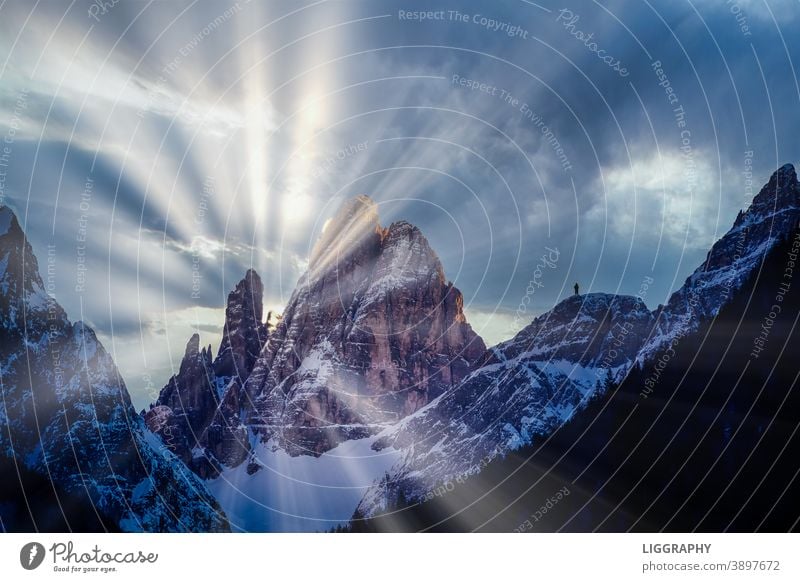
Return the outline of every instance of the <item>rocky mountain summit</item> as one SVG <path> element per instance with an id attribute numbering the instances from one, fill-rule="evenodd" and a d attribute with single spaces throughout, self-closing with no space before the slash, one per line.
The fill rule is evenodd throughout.
<path id="1" fill-rule="evenodd" d="M 239 429 L 241 423 L 238 417 L 240 409 L 238 400 L 245 380 L 250 374 L 269 333 L 279 318 L 270 312 L 263 323 L 263 282 L 252 268 L 228 295 L 222 337 L 217 357 L 213 358 L 211 345 L 201 348 L 199 334 L 194 334 L 188 342 L 178 371 L 161 391 L 157 400 L 144 415 L 145 422 L 151 430 L 162 437 L 166 446 L 181 458 L 193 470 L 203 476 L 213 475 L 219 467 L 217 459 L 241 462 L 243 453 L 231 454 L 241 448 L 238 443 L 246 441 L 246 433 Z"/>
<path id="2" fill-rule="evenodd" d="M 18 504 L 0 504 L 3 528 L 65 531 L 69 529 L 140 531 L 223 531 L 229 529 L 226 518 L 201 481 L 189 471 L 149 433 L 133 408 L 125 385 L 112 359 L 90 328 L 80 322 L 73 324 L 51 294 L 57 282 L 51 267 L 55 250 L 47 256 L 47 287 L 40 274 L 38 262 L 14 214 L 6 207 L 0 207 L 0 382 L 4 400 L 0 412 L 0 463 L 29 484 L 36 479 L 49 484 L 31 506 L 21 500 L 31 493 L 21 481 Z M 5 512 L 28 506 L 28 514 Z"/>
<path id="3" fill-rule="evenodd" d="M 273 313 L 269 313 L 265 322 L 262 323 L 263 315 L 263 283 L 255 270 L 250 269 L 229 295 L 227 301 L 222 341 L 216 358 L 213 364 L 213 369 L 219 385 L 219 391 L 224 391 L 227 383 L 233 379 L 245 378 L 249 376 L 266 341 L 270 326 L 274 326 Z"/>
<path id="4" fill-rule="evenodd" d="M 236 332 L 223 342 L 216 360 L 210 365 L 210 350 L 199 350 L 199 337 L 191 340 L 179 372 L 163 390 L 155 406 L 145 415 L 149 426 L 177 447 L 193 469 L 207 475 L 209 467 L 235 466 L 246 459 L 253 441 L 270 442 L 293 455 L 319 455 L 345 440 L 372 434 L 421 408 L 462 380 L 485 353 L 485 345 L 464 319 L 462 294 L 446 280 L 441 264 L 420 230 L 404 221 L 381 227 L 376 204 L 364 195 L 348 201 L 330 221 L 313 250 L 307 272 L 301 278 L 281 318 L 272 331 L 261 327 L 261 282 L 252 270 L 229 296 L 225 327 Z"/>
<path id="5" fill-rule="evenodd" d="M 283 317 L 247 381 L 245 390 L 255 399 L 255 418 L 270 419 L 259 431 L 263 439 L 276 438 L 284 448 L 298 454 L 320 454 L 343 440 L 367 435 L 418 410 L 462 380 L 486 348 L 467 323 L 463 313 L 463 295 L 445 279 L 441 263 L 418 228 L 400 221 L 382 229 L 378 221 L 377 206 L 368 197 L 359 197 L 346 204 L 328 225 L 313 253 L 309 268 L 292 296 Z"/>

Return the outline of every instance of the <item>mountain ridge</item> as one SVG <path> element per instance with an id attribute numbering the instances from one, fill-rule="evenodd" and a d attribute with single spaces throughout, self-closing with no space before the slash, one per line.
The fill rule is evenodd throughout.
<path id="1" fill-rule="evenodd" d="M 180 432 L 182 457 L 203 476 L 212 476 L 224 466 L 234 466 L 245 461 L 253 448 L 251 430 L 260 441 L 270 441 L 294 455 L 307 454 L 318 456 L 344 440 L 365 437 L 420 408 L 464 377 L 485 351 L 485 345 L 465 320 L 462 294 L 446 279 L 442 265 L 420 230 L 404 220 L 381 227 L 376 203 L 365 195 L 346 201 L 326 226 L 311 253 L 308 271 L 302 276 L 279 321 L 269 332 L 251 333 L 247 363 L 222 386 L 216 380 L 226 340 L 212 366 L 212 375 L 204 379 L 205 360 L 185 367 L 192 372 L 172 380 L 182 382 L 189 403 L 205 400 L 203 425 L 198 430 L 184 422 L 183 403 L 171 399 L 169 383 L 146 416 L 153 431 Z M 225 328 L 239 328 L 241 334 L 260 326 L 262 284 L 252 269 L 229 296 Z M 230 323 L 233 314 L 250 314 L 243 326 Z M 216 411 L 209 413 L 211 399 L 216 401 Z M 218 391 L 212 395 L 209 385 L 217 383 Z M 248 278 L 257 284 L 243 285 Z M 190 395 L 202 391 L 207 396 Z"/>
<path id="2" fill-rule="evenodd" d="M 614 302 L 626 301 L 626 296 L 601 294 L 567 297 L 512 338 L 490 349 L 484 364 L 452 391 L 422 411 L 381 434 L 376 446 L 399 448 L 404 456 L 365 496 L 355 514 L 360 518 L 373 516 L 385 509 L 390 499 L 419 500 L 442 483 L 479 472 L 483 464 L 549 434 L 610 387 L 619 383 L 633 367 L 651 366 L 654 356 L 697 330 L 702 322 L 713 318 L 760 265 L 765 257 L 800 220 L 800 186 L 793 165 L 787 164 L 775 171 L 753 200 L 748 210 L 739 214 L 730 230 L 713 245 L 705 260 L 670 297 L 668 303 L 650 311 L 639 298 L 628 297 L 628 313 L 635 314 L 637 306 L 644 321 L 624 321 L 622 342 L 606 336 L 598 351 L 586 335 L 596 338 L 602 328 L 594 318 L 593 327 L 581 329 L 581 310 L 574 307 L 602 297 L 606 315 L 612 315 Z M 512 398 L 535 416 L 506 417 L 506 411 L 498 411 L 491 401 L 499 396 L 502 401 Z M 444 422 L 456 412 L 468 420 L 466 425 Z M 577 329 L 578 349 L 562 351 Z M 555 317 L 558 325 L 551 335 L 541 326 Z M 513 374 L 498 375 L 498 370 L 511 366 Z M 747 232 L 746 244 L 740 244 L 741 232 Z M 609 365 L 587 366 L 598 359 Z M 569 312 L 564 322 L 558 322 L 558 315 Z M 543 361 L 537 360 L 538 355 L 550 355 Z M 499 432 L 498 423 L 505 423 Z"/>
<path id="3" fill-rule="evenodd" d="M 663 304 L 650 311 L 640 297 L 601 293 L 567 297 L 539 316 L 510 339 L 488 349 L 466 323 L 461 296 L 446 279 L 441 264 L 418 228 L 403 220 L 382 228 L 375 203 L 364 195 L 348 201 L 326 225 L 311 254 L 308 271 L 300 280 L 281 320 L 266 337 L 247 377 L 240 377 L 226 388 L 205 434 L 215 433 L 216 451 L 205 441 L 199 450 L 192 446 L 192 459 L 211 458 L 216 470 L 248 462 L 248 472 L 259 470 L 254 442 L 297 455 L 320 456 L 345 441 L 370 437 L 376 455 L 391 450 L 400 460 L 367 491 L 355 514 L 362 516 L 376 515 L 392 499 L 417 500 L 443 482 L 480 472 L 487 463 L 549 434 L 625 378 L 631 369 L 650 365 L 655 354 L 696 331 L 701 322 L 714 317 L 759 266 L 763 258 L 798 218 L 800 191 L 793 165 L 778 169 L 727 233 L 714 243 L 705 260 Z M 419 381 L 431 382 L 427 373 L 399 383 L 399 371 L 419 365 L 401 356 L 391 339 L 430 320 L 427 310 L 449 323 L 435 333 L 465 325 L 449 345 L 458 348 L 443 360 L 427 360 L 448 382 L 418 391 Z M 466 348 L 471 355 L 455 370 L 441 367 Z M 385 316 L 401 314 L 401 333 L 395 333 L 395 318 Z M 418 338 L 411 343 L 424 347 L 427 342 Z M 215 471 L 200 473 L 213 478 Z"/>
<path id="4" fill-rule="evenodd" d="M 3 487 L 3 494 L 12 498 L 0 501 L 0 513 L 5 528 L 17 531 L 69 531 L 77 520 L 78 529 L 126 531 L 228 531 L 228 523 L 221 509 L 200 480 L 191 473 L 148 432 L 133 407 L 118 369 L 91 328 L 81 322 L 71 323 L 65 311 L 46 290 L 34 253 L 12 210 L 0 206 L 0 344 L 0 382 L 4 396 L 0 419 L 7 429 L 0 432 L 0 465 L 26 477 L 24 482 Z M 24 483 L 46 482 L 42 505 L 31 510 Z M 27 514 L 15 511 L 14 507 L 28 507 Z"/>

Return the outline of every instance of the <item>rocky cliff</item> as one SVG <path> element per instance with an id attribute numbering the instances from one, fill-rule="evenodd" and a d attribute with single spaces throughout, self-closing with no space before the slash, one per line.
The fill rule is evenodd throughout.
<path id="1" fill-rule="evenodd" d="M 383 229 L 379 224 L 376 204 L 364 196 L 348 202 L 330 223 L 313 251 L 308 273 L 302 279 L 245 387 L 256 402 L 256 416 L 270 420 L 260 432 L 264 439 L 277 438 L 286 449 L 296 453 L 320 454 L 341 440 L 369 434 L 416 411 L 462 380 L 486 348 L 464 319 L 462 294 L 444 277 L 442 266 L 419 229 L 403 221 Z"/>
<path id="2" fill-rule="evenodd" d="M 64 531 L 73 528 L 137 531 L 219 531 L 228 529 L 227 521 L 216 501 L 208 494 L 202 482 L 188 470 L 148 432 L 132 406 L 129 395 L 113 361 L 91 329 L 79 322 L 73 324 L 53 297 L 57 281 L 51 266 L 55 254 L 47 254 L 47 289 L 32 250 L 14 214 L 6 207 L 0 207 L 0 375 L 4 400 L 0 412 L 0 465 L 16 467 L 17 474 L 36 475 L 49 485 L 41 497 L 52 502 L 39 500 L 28 516 L 4 516 L 4 528 Z M 0 501 L 0 512 L 9 507 L 26 505 L 18 500 L 8 504 Z M 25 497 L 33 492 L 23 489 L 18 493 Z"/>
<path id="3" fill-rule="evenodd" d="M 246 433 L 241 429 L 239 396 L 242 386 L 249 375 L 268 336 L 270 325 L 274 325 L 271 313 L 263 323 L 263 284 L 258 274 L 251 269 L 229 294 L 227 300 L 222 338 L 217 357 L 213 359 L 211 346 L 201 348 L 199 335 L 195 334 L 189 339 L 178 373 L 172 377 L 160 393 L 157 402 L 143 415 L 147 425 L 162 438 L 166 446 L 181 458 L 193 470 L 204 477 L 216 475 L 221 463 L 238 463 L 243 459 Z"/>
<path id="4" fill-rule="evenodd" d="M 402 451 L 403 457 L 389 473 L 389 479 L 375 484 L 359 507 L 361 515 L 372 515 L 395 499 L 420 500 L 439 484 L 458 481 L 480 471 L 487 463 L 550 432 L 565 422 L 616 381 L 633 362 L 640 347 L 652 329 L 654 318 L 640 298 L 599 293 L 569 297 L 535 320 L 512 339 L 490 349 L 484 364 L 453 389 L 422 410 L 383 432 L 374 446 L 380 450 L 389 447 Z"/>
<path id="5" fill-rule="evenodd" d="M 370 435 L 421 408 L 462 380 L 485 351 L 485 345 L 464 319 L 462 294 L 445 278 L 442 265 L 419 229 L 403 221 L 385 227 L 380 226 L 376 203 L 364 196 L 348 201 L 328 224 L 312 252 L 307 272 L 301 278 L 274 330 L 267 331 L 261 322 L 261 282 L 252 270 L 229 296 L 225 327 L 231 338 L 224 338 L 217 358 L 209 368 L 210 352 L 197 351 L 198 339 L 190 342 L 181 372 L 170 382 L 147 417 L 153 430 L 180 424 L 172 433 L 192 432 L 196 439 L 181 440 L 182 455 L 196 471 L 208 458 L 215 467 L 237 465 L 246 459 L 254 439 L 272 443 L 294 455 L 318 455 L 345 440 Z M 194 403 L 201 403 L 202 413 L 196 411 Z M 176 400 L 173 394 L 188 394 Z"/>

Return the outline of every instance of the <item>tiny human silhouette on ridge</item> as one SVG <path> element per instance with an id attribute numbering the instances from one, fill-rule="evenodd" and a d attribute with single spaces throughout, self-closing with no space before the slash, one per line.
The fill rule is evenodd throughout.
<path id="1" fill-rule="evenodd" d="M 574 292 L 575 296 L 579 296 L 579 284 L 576 282 L 574 285 Z"/>

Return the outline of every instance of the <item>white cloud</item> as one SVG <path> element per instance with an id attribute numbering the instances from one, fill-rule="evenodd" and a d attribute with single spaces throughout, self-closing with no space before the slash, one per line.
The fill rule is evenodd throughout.
<path id="1" fill-rule="evenodd" d="M 465 314 L 467 319 L 474 331 L 482 337 L 487 346 L 493 346 L 512 337 L 530 322 L 526 319 L 517 317 L 513 312 L 486 310 L 473 307 L 466 307 Z"/>
<path id="2" fill-rule="evenodd" d="M 639 240 L 653 243 L 661 239 L 662 244 L 696 249 L 709 247 L 729 225 L 727 214 L 732 207 L 731 190 L 734 186 L 721 180 L 717 170 L 701 152 L 694 151 L 690 158 L 678 153 L 649 153 L 633 159 L 629 165 L 619 165 L 604 169 L 592 187 L 599 193 L 595 206 L 587 213 L 590 220 L 600 221 L 607 220 L 611 230 L 618 238 Z"/>

